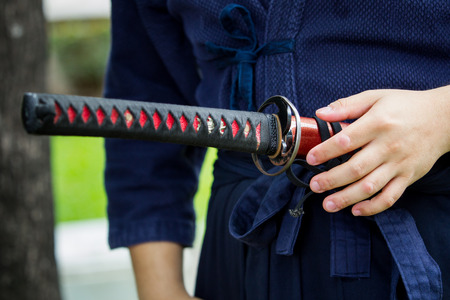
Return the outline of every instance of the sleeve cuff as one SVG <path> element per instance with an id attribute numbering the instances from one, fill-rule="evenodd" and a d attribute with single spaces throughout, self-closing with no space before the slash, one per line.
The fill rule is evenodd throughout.
<path id="1" fill-rule="evenodd" d="M 195 236 L 195 221 L 165 220 L 150 220 L 148 221 L 143 221 L 121 224 L 123 222 L 110 222 L 109 227 L 109 244 L 111 249 L 122 247 L 126 247 L 146 242 L 157 241 L 171 241 L 188 247 L 192 246 Z"/>

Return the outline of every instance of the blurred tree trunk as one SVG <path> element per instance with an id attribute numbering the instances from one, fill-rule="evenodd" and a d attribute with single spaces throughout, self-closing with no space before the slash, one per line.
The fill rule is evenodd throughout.
<path id="1" fill-rule="evenodd" d="M 53 205 L 50 182 L 49 155 L 49 142 L 47 138 L 30 136 L 25 133 L 21 125 L 20 108 L 22 94 L 27 91 L 45 92 L 45 71 L 47 40 L 41 0 L 1 0 L 0 5 L 0 299 L 60 299 L 57 271 L 54 256 L 54 228 Z"/>

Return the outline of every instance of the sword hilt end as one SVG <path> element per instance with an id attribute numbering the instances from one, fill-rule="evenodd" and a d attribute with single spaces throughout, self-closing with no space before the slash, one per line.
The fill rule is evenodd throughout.
<path id="1" fill-rule="evenodd" d="M 22 108 L 22 121 L 23 125 L 27 132 L 33 134 L 37 134 L 45 123 L 54 118 L 55 114 L 54 107 L 43 100 L 39 98 L 38 94 L 34 93 L 25 93 L 23 97 Z"/>

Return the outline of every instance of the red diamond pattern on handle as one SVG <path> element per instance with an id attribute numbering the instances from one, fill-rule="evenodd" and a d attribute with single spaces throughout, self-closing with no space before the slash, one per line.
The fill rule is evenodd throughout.
<path id="1" fill-rule="evenodd" d="M 246 139 L 249 135 L 251 130 L 251 125 L 249 121 L 247 120 L 244 130 L 244 135 Z"/>
<path id="2" fill-rule="evenodd" d="M 159 127 L 161 123 L 161 119 L 157 111 L 155 111 L 152 117 L 153 118 L 153 122 L 155 130 L 157 130 Z"/>
<path id="3" fill-rule="evenodd" d="M 194 129 L 197 134 L 200 129 L 202 122 L 201 124 L 201 120 L 199 116 L 197 114 L 194 119 L 193 126 Z"/>
<path id="4" fill-rule="evenodd" d="M 116 108 L 113 108 L 111 113 L 111 117 L 110 118 L 112 123 L 115 125 L 118 119 L 119 115 L 118 110 L 117 112 Z"/>
<path id="5" fill-rule="evenodd" d="M 55 125 L 57 123 L 62 114 L 62 110 L 60 106 L 57 102 L 54 102 L 55 106 L 55 114 L 54 121 L 53 121 Z"/>
<path id="6" fill-rule="evenodd" d="M 127 127 L 128 128 L 130 128 L 132 125 L 134 121 L 134 117 L 129 110 L 130 109 L 127 109 L 124 114 L 125 120 Z"/>
<path id="7" fill-rule="evenodd" d="M 96 112 L 97 120 L 99 126 L 103 124 L 105 116 L 105 112 L 100 108 L 98 108 Z"/>
<path id="8" fill-rule="evenodd" d="M 258 150 L 260 146 L 261 140 L 261 124 L 259 123 L 256 128 L 256 133 L 257 145 L 256 149 Z"/>
<path id="9" fill-rule="evenodd" d="M 77 113 L 75 109 L 71 106 L 69 106 L 68 111 L 67 110 L 68 114 L 69 122 L 72 123 L 73 123 L 76 117 Z"/>
<path id="10" fill-rule="evenodd" d="M 232 132 L 233 138 L 235 137 L 239 130 L 240 129 L 239 125 L 235 119 L 232 124 Z"/>
<path id="11" fill-rule="evenodd" d="M 223 135 L 226 129 L 227 125 L 223 118 L 221 118 L 220 127 L 219 129 L 220 135 Z"/>
<path id="12" fill-rule="evenodd" d="M 84 122 L 84 123 L 88 123 L 87 122 L 89 119 L 91 115 L 91 113 L 86 105 L 83 107 L 82 114 L 83 115 L 81 115 Z"/>
<path id="13" fill-rule="evenodd" d="M 171 130 L 174 124 L 174 119 L 172 114 L 170 113 L 168 113 L 166 123 L 167 128 L 170 130 Z"/>
<path id="14" fill-rule="evenodd" d="M 188 122 L 184 115 L 182 115 L 179 120 L 180 121 L 180 125 L 183 133 L 185 131 L 188 125 Z"/>
<path id="15" fill-rule="evenodd" d="M 141 126 L 141 128 L 143 128 L 148 120 L 148 117 L 146 113 L 142 110 L 140 112 L 139 122 Z"/>

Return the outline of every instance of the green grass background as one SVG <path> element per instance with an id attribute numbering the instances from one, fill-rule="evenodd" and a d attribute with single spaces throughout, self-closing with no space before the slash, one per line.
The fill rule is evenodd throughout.
<path id="1" fill-rule="evenodd" d="M 106 217 L 106 207 L 107 203 L 105 191 L 103 185 L 103 176 L 105 156 L 102 138 L 74 137 L 51 137 L 51 158 L 53 189 L 55 204 L 55 213 L 56 223 Z M 194 199 L 194 203 L 198 219 L 204 218 L 206 214 L 208 200 L 210 195 L 210 189 L 213 178 L 212 174 L 213 164 L 217 156 L 217 151 L 209 148 L 201 172 L 199 182 L 199 189 Z"/>

